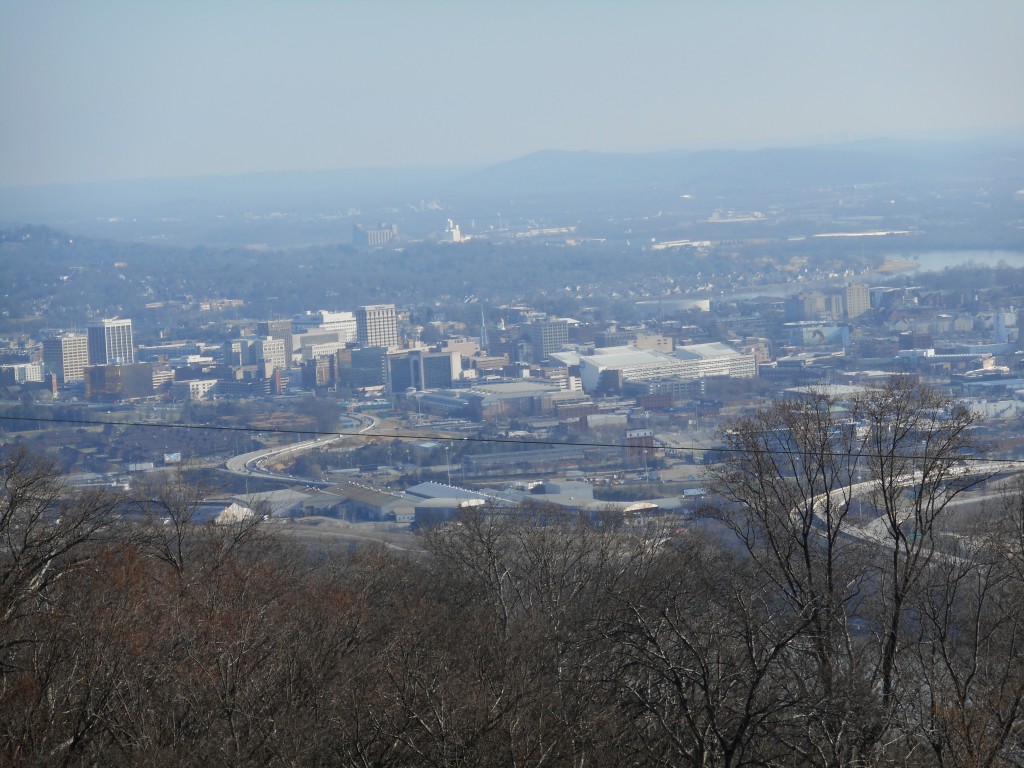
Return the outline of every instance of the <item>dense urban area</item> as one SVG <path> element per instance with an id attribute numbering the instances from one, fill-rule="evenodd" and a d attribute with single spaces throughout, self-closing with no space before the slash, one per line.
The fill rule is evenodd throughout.
<path id="1" fill-rule="evenodd" d="M 80 214 L 44 226 L 9 222 L 0 233 L 0 469 L 6 486 L 0 514 L 0 763 L 35 765 L 1015 765 L 1024 760 L 1024 423 L 1024 174 L 1019 146 L 949 151 L 955 162 L 907 147 L 636 158 L 542 154 L 433 190 L 420 178 L 416 197 L 341 195 L 329 204 L 216 206 L 138 198 L 78 201 Z"/>

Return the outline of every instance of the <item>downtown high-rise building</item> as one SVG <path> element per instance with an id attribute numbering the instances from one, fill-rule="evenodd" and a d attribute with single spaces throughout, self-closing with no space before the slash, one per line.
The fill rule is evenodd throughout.
<path id="1" fill-rule="evenodd" d="M 257 323 L 257 335 L 264 338 L 280 339 L 284 342 L 285 354 L 286 368 L 291 365 L 293 353 L 293 324 L 292 320 L 282 319 L 263 321 Z"/>
<path id="2" fill-rule="evenodd" d="M 52 338 L 48 338 L 43 341 L 43 362 L 47 371 L 53 374 L 61 385 L 84 380 L 84 369 L 89 364 L 88 349 L 88 338 L 85 334 L 77 333 L 68 333 Z"/>
<path id="3" fill-rule="evenodd" d="M 133 364 L 135 360 L 135 355 L 132 330 L 132 320 L 115 318 L 104 319 L 97 324 L 87 327 L 89 361 L 91 365 L 98 365 Z"/>
<path id="4" fill-rule="evenodd" d="M 569 341 L 569 321 L 562 319 L 554 319 L 531 322 L 523 327 L 530 341 L 532 349 L 532 358 L 534 362 L 540 362 L 547 358 L 552 352 L 560 351 Z"/>
<path id="5" fill-rule="evenodd" d="M 853 319 L 869 311 L 871 307 L 870 298 L 870 289 L 868 285 L 861 283 L 851 282 L 846 286 L 845 295 L 846 315 L 848 319 Z"/>
<path id="6" fill-rule="evenodd" d="M 383 304 L 381 305 L 370 305 L 359 307 L 356 311 L 357 340 L 360 346 L 364 348 L 377 347 L 398 348 L 397 314 L 394 304 Z"/>

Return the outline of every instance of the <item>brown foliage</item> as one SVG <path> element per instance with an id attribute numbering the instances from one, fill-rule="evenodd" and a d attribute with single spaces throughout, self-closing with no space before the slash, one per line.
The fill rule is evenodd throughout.
<path id="1" fill-rule="evenodd" d="M 584 520 L 545 508 L 477 510 L 425 534 L 427 557 L 409 561 L 376 547 L 336 559 L 302 549 L 251 524 L 232 528 L 196 522 L 197 491 L 181 482 L 150 488 L 133 501 L 66 491 L 51 467 L 21 452 L 4 452 L 0 572 L 0 765 L 442 766 L 731 766 L 1004 765 L 1019 760 L 1022 748 L 1024 555 L 1019 493 L 1010 493 L 1003 513 L 956 552 L 923 549 L 910 571 L 896 530 L 877 547 L 848 539 L 850 459 L 830 455 L 831 408 L 821 399 L 810 412 L 791 405 L 748 422 L 748 449 L 718 479 L 735 504 L 718 513 L 742 538 L 738 553 L 695 535 L 674 536 L 657 527 Z M 786 469 L 772 452 L 782 435 L 801 453 Z M 835 489 L 824 512 L 808 502 Z M 124 509 L 146 513 L 129 525 L 118 518 Z M 903 567 L 900 593 L 893 592 L 893 567 Z M 883 674 L 892 647 L 889 683 Z M 772 440 L 755 439 L 778 427 Z"/>

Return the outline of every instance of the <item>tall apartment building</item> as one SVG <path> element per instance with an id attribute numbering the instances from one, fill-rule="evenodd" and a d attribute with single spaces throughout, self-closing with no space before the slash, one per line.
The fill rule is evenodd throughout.
<path id="1" fill-rule="evenodd" d="M 88 348 L 88 338 L 85 334 L 69 333 L 52 338 L 44 339 L 43 344 L 43 361 L 47 370 L 55 376 L 60 385 L 84 380 L 84 369 L 89 363 Z"/>
<path id="2" fill-rule="evenodd" d="M 847 319 L 853 319 L 861 315 L 870 310 L 871 305 L 870 300 L 870 289 L 867 284 L 851 282 L 846 288 L 845 293 L 846 313 Z"/>
<path id="3" fill-rule="evenodd" d="M 133 364 L 135 360 L 135 355 L 132 330 L 132 321 L 128 319 L 105 319 L 87 329 L 89 364 L 96 365 Z"/>
<path id="4" fill-rule="evenodd" d="M 397 348 L 398 344 L 397 315 L 394 304 L 383 304 L 381 305 L 368 305 L 360 307 L 356 310 L 357 341 L 362 348 L 376 347 Z"/>

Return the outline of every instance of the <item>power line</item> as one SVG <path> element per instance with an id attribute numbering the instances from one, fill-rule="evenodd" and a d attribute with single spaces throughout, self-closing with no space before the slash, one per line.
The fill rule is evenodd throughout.
<path id="1" fill-rule="evenodd" d="M 302 436 L 309 435 L 320 437 L 371 437 L 404 440 L 430 440 L 448 442 L 465 442 L 578 447 L 603 447 L 622 448 L 622 444 L 597 442 L 585 443 L 575 443 L 564 441 L 533 439 L 519 439 L 503 437 L 450 436 L 433 433 L 413 433 L 408 431 L 400 433 L 340 430 L 328 431 L 313 429 L 292 429 L 277 427 L 264 428 L 233 425 L 218 425 L 184 424 L 163 422 L 115 421 L 63 418 L 8 416 L 0 414 L 0 421 L 29 421 L 97 426 L 125 426 L 255 433 L 289 434 Z"/>
<path id="2" fill-rule="evenodd" d="M 231 425 L 185 424 L 165 422 L 111 421 L 85 419 L 13 416 L 0 415 L 0 421 L 17 421 L 72 424 L 95 426 L 136 427 L 254 433 L 263 433 L 323 437 L 363 437 L 389 439 L 404 441 L 415 440 L 428 440 L 437 442 L 530 445 L 554 447 L 603 448 L 621 449 L 627 447 L 620 443 L 594 442 L 579 443 L 547 439 L 526 439 L 499 437 L 460 436 L 456 437 L 434 433 L 351 431 L 344 430 L 328 431 L 313 429 L 290 429 L 278 427 L 254 427 Z M 758 452 L 748 448 L 717 445 L 712 447 L 663 444 L 654 446 L 654 450 L 691 451 L 713 451 L 721 453 L 752 454 Z M 770 450 L 766 448 L 763 453 L 800 456 L 804 453 L 822 457 L 849 457 L 856 454 L 849 452 L 802 451 L 791 449 Z M 1018 459 L 963 456 L 957 459 L 966 463 L 995 463 L 1016 464 L 1021 463 Z M 898 458 L 903 460 L 926 459 L 935 458 L 930 456 L 899 454 Z M 888 458 L 873 454 L 859 453 L 862 458 Z"/>

